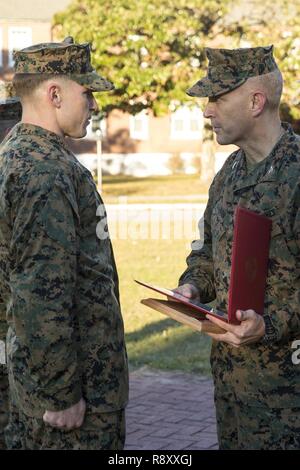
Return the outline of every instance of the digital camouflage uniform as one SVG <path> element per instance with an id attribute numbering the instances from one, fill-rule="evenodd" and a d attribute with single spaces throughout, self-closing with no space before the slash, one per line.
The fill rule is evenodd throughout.
<path id="1" fill-rule="evenodd" d="M 13 129 L 1 150 L 0 169 L 0 265 L 9 326 L 7 341 L 7 350 L 10 386 L 14 406 L 7 432 L 7 441 L 10 448 L 16 448 L 19 444 L 15 442 L 14 429 L 18 428 L 22 449 L 122 449 L 125 437 L 124 409 L 128 399 L 128 373 L 123 324 L 119 303 L 118 278 L 106 222 L 106 213 L 90 172 L 79 163 L 60 136 L 35 125 L 20 123 Z M 15 55 L 17 73 L 23 73 L 24 69 L 39 72 L 47 64 L 47 72 L 63 73 L 84 83 L 84 73 L 87 80 L 87 88 L 101 90 L 113 88 L 110 83 L 99 77 L 93 82 L 90 73 L 90 56 L 89 45 L 62 44 L 31 46 L 28 53 L 21 51 Z M 83 396 L 87 405 L 85 420 L 81 428 L 71 431 L 60 430 L 43 423 L 42 418 L 45 410 L 57 411 L 66 409 L 78 402 Z M 99 223 L 103 229 L 98 237 L 95 232 Z"/>
<path id="2" fill-rule="evenodd" d="M 4 436 L 4 429 L 8 421 L 9 398 L 8 387 L 8 377 L 6 365 L 5 348 L 7 328 L 6 315 L 6 308 L 1 296 L 1 288 L 0 290 L 0 449 L 6 448 Z M 2 82 L 0 85 L 0 144 L 9 131 L 21 118 L 21 105 L 19 99 L 14 96 L 13 88 L 11 83 L 6 83 Z"/>
<path id="3" fill-rule="evenodd" d="M 300 337 L 300 242 L 300 189 L 299 185 L 300 167 L 300 138 L 294 134 L 290 126 L 283 123 L 285 132 L 267 157 L 249 172 L 244 152 L 240 149 L 230 155 L 223 167 L 215 177 L 209 192 L 209 199 L 204 216 L 204 242 L 202 248 L 198 240 L 192 243 L 193 250 L 187 259 L 188 268 L 180 278 L 179 284 L 190 283 L 198 287 L 202 302 L 209 302 L 216 299 L 217 309 L 227 311 L 234 223 L 234 211 L 238 204 L 272 219 L 272 227 L 264 315 L 267 334 L 258 342 L 237 349 L 223 342 L 212 342 L 211 365 L 214 379 L 219 443 L 222 449 L 300 449 L 300 366 L 292 363 L 292 342 Z M 233 53 L 236 69 L 232 66 L 231 72 L 239 73 L 239 51 L 217 51 L 214 57 L 223 57 L 225 61 L 220 60 L 219 68 L 213 70 L 212 76 L 221 70 L 229 55 Z M 250 71 L 253 61 L 257 55 L 265 52 L 267 47 L 255 50 L 249 49 L 249 62 L 245 61 L 247 49 L 241 52 L 242 61 Z M 217 82 L 211 84 L 210 96 L 222 88 Z M 261 60 L 260 71 L 264 64 L 271 64 L 269 56 L 266 62 Z M 240 83 L 237 77 L 229 91 L 235 88 L 234 83 Z M 201 82 L 197 87 L 201 97 Z"/>

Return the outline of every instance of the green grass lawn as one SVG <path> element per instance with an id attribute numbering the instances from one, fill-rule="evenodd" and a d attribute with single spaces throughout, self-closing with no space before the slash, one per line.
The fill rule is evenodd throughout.
<path id="1" fill-rule="evenodd" d="M 185 260 L 190 250 L 191 239 L 184 238 L 176 239 L 172 236 L 168 239 L 163 239 L 161 235 L 159 240 L 135 240 L 131 239 L 123 240 L 117 238 L 113 240 L 115 255 L 119 273 L 122 310 L 124 320 L 128 355 L 131 369 L 146 366 L 159 369 L 172 370 L 179 370 L 210 375 L 209 361 L 210 339 L 206 336 L 178 323 L 170 318 L 140 304 L 142 298 L 154 296 L 149 290 L 138 285 L 133 281 L 136 279 L 170 288 L 177 286 L 179 276 L 185 270 Z M 199 175 L 173 175 L 166 177 L 136 178 L 124 176 L 105 176 L 103 182 L 103 198 L 106 203 L 117 202 L 119 196 L 128 196 L 131 202 L 142 202 L 154 202 L 153 197 L 177 197 L 170 202 L 186 202 L 179 196 L 194 195 L 202 195 L 202 201 L 206 201 L 207 193 L 207 188 L 200 184 Z"/>
<path id="2" fill-rule="evenodd" d="M 135 368 L 147 365 L 149 367 L 168 370 L 179 370 L 209 375 L 209 361 L 210 339 L 206 336 L 195 331 L 147 307 L 140 304 L 140 299 L 157 295 L 133 282 L 133 278 L 169 288 L 177 287 L 178 278 L 185 268 L 185 259 L 189 251 L 187 240 L 114 240 L 114 249 L 119 272 L 122 309 L 125 326 L 126 338 L 130 367 Z"/>

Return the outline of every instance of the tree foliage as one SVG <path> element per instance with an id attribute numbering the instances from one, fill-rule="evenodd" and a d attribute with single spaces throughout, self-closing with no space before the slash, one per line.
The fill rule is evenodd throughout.
<path id="1" fill-rule="evenodd" d="M 203 47 L 211 36 L 213 28 L 225 12 L 226 0 L 145 0 L 74 0 L 65 11 L 54 17 L 55 35 L 60 39 L 68 35 L 73 35 L 77 42 L 91 42 L 93 46 L 93 64 L 99 73 L 113 81 L 116 87 L 114 94 L 101 94 L 101 104 L 108 112 L 112 107 L 126 110 L 133 114 L 144 108 L 152 108 L 156 116 L 168 112 L 170 102 L 174 101 L 178 103 L 187 101 L 185 90 L 205 73 L 205 56 Z"/>
<path id="2" fill-rule="evenodd" d="M 300 18 L 300 0 L 257 0 L 241 0 L 235 3 L 235 9 L 231 10 L 231 14 L 223 17 L 223 31 L 231 47 L 251 47 L 274 44 L 274 55 L 281 70 L 284 78 L 284 86 L 281 109 L 283 118 L 293 121 L 295 128 L 300 131 Z"/>
<path id="3" fill-rule="evenodd" d="M 156 115 L 168 113 L 170 103 L 181 104 L 191 100 L 184 91 L 205 74 L 206 64 L 204 47 L 248 47 L 274 44 L 274 53 L 284 77 L 285 81 L 282 109 L 284 117 L 300 122 L 300 84 L 296 82 L 300 77 L 300 0 L 176 0 L 83 0 L 74 0 L 64 12 L 56 15 L 54 19 L 54 32 L 59 39 L 72 34 L 78 42 L 91 42 L 93 46 L 93 63 L 99 73 L 113 81 L 116 87 L 115 93 L 101 94 L 101 105 L 106 112 L 114 108 L 126 110 L 133 114 L 144 108 L 152 108 Z"/>

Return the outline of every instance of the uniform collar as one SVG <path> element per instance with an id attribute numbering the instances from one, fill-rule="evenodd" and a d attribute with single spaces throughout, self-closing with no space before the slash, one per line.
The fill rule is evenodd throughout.
<path id="1" fill-rule="evenodd" d="M 45 139 L 52 143 L 62 147 L 70 153 L 70 151 L 67 146 L 65 140 L 57 134 L 53 132 L 39 126 L 31 124 L 21 123 L 21 122 L 15 125 L 12 131 L 11 137 L 16 137 L 22 135 L 30 137 L 34 136 L 34 138 L 40 137 Z"/>
<path id="2" fill-rule="evenodd" d="M 295 142 L 296 137 L 290 124 L 286 123 L 281 123 L 285 131 L 275 145 L 268 156 L 249 174 L 247 174 L 247 168 L 246 157 L 244 151 L 240 149 L 237 156 L 234 161 L 232 167 L 232 179 L 234 183 L 234 191 L 238 191 L 258 184 L 258 182 L 276 182 L 278 178 L 278 173 L 283 163 L 289 159 L 293 150 L 291 143 Z"/>

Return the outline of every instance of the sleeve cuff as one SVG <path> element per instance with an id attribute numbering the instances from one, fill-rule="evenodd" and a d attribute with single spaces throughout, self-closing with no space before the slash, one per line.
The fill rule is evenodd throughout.
<path id="1" fill-rule="evenodd" d="M 39 396 L 45 410 L 50 411 L 55 411 L 53 412 L 65 410 L 69 408 L 79 402 L 82 397 L 82 391 L 79 383 L 72 386 L 72 390 L 70 390 L 71 387 L 66 389 L 66 388 L 62 389 L 56 394 L 49 394 L 50 390 L 47 390 L 47 394 L 40 390 Z"/>
<path id="2" fill-rule="evenodd" d="M 278 341 L 278 335 L 276 330 L 272 322 L 270 315 L 264 315 L 263 317 L 265 324 L 265 333 L 263 337 L 262 338 L 262 343 L 265 344 L 270 344 L 275 342 Z"/>

